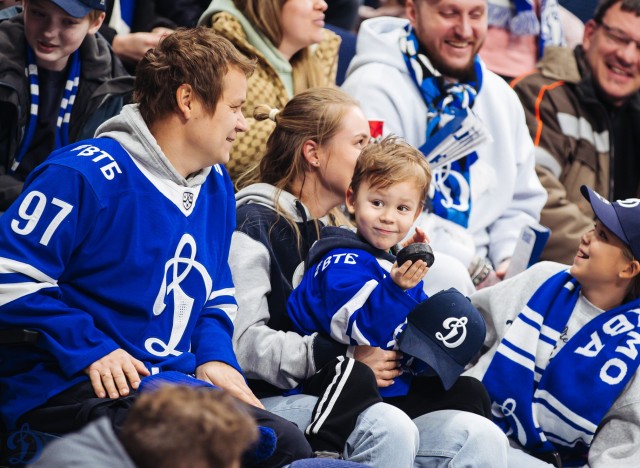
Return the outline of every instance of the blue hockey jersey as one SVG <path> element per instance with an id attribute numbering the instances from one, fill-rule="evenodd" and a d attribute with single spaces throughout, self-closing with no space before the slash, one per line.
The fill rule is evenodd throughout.
<path id="1" fill-rule="evenodd" d="M 29 176 L 21 196 L 0 219 L 0 329 L 27 328 L 40 332 L 36 346 L 0 347 L 0 395 L 2 417 L 10 428 L 19 416 L 67 388 L 88 379 L 83 369 L 120 347 L 144 363 L 153 372 L 167 369 L 193 374 L 197 366 L 210 361 L 222 361 L 240 370 L 232 348 L 232 319 L 237 308 L 227 258 L 235 220 L 235 201 L 231 180 L 223 167 L 214 166 L 202 184 L 190 188 L 153 175 L 111 138 L 100 138 L 71 145 L 56 152 Z"/>
<path id="2" fill-rule="evenodd" d="M 398 335 L 405 327 L 407 314 L 419 303 L 427 299 L 422 282 L 409 290 L 405 291 L 394 283 L 389 273 L 395 259 L 393 255 L 375 248 L 358 237 L 353 231 L 344 228 L 326 227 L 321 230 L 321 238 L 313 246 L 305 263 L 307 268 L 301 282 L 294 290 L 288 300 L 287 309 L 295 330 L 304 335 L 320 332 L 339 342 L 350 345 L 366 345 L 394 350 Z M 408 385 L 395 385 L 381 390 L 382 396 L 394 396 L 403 394 Z"/>

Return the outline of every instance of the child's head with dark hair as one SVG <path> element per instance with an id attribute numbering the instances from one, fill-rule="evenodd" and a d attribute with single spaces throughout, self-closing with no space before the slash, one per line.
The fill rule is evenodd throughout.
<path id="1" fill-rule="evenodd" d="M 35 60 L 38 66 L 51 71 L 61 71 L 65 69 L 70 57 L 80 46 L 88 34 L 95 34 L 99 29 L 105 17 L 105 5 L 103 0 L 24 0 L 24 28 L 26 40 L 34 54 Z"/>
<path id="2" fill-rule="evenodd" d="M 428 164 L 420 151 L 397 137 L 388 136 L 379 143 L 371 144 L 363 149 L 358 159 L 350 187 L 347 193 L 347 209 L 355 216 L 358 233 L 377 248 L 387 250 L 404 238 L 422 209 L 430 186 L 432 175 Z"/>
<path id="3" fill-rule="evenodd" d="M 138 468 L 179 467 L 210 467 L 233 468 L 239 467 L 241 458 L 246 449 L 258 439 L 256 423 L 246 410 L 239 402 L 224 391 L 168 384 L 157 390 L 141 395 L 130 411 L 119 434 L 119 439 Z"/>
<path id="4" fill-rule="evenodd" d="M 137 66 L 133 100 L 139 104 L 139 110 L 148 127 L 178 109 L 176 94 L 179 87 L 185 84 L 189 85 L 197 98 L 211 115 L 215 114 L 216 105 L 223 95 L 224 78 L 232 67 L 248 76 L 254 71 L 255 63 L 243 55 L 226 39 L 218 35 L 211 28 L 200 27 L 188 29 L 181 28 L 163 38 L 157 47 L 148 51 Z"/>

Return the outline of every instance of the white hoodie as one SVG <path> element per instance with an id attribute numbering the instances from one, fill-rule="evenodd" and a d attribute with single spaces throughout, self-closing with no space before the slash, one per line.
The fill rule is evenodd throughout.
<path id="1" fill-rule="evenodd" d="M 488 256 L 495 265 L 512 255 L 518 237 L 523 226 L 537 222 L 546 200 L 546 192 L 540 183 L 534 169 L 533 145 L 525 121 L 524 112 L 516 95 L 504 80 L 483 66 L 483 83 L 473 108 L 493 136 L 493 142 L 484 144 L 477 149 L 478 161 L 470 167 L 471 211 L 467 232 L 473 237 L 476 255 Z M 394 133 L 418 148 L 426 142 L 426 119 L 427 109 L 420 92 L 409 74 L 399 45 L 407 20 L 396 18 L 379 17 L 363 22 L 359 31 L 356 54 L 349 67 L 342 89 L 357 99 L 368 118 L 384 120 L 384 134 Z M 468 265 L 473 253 L 459 243 L 453 242 L 451 236 L 436 236 L 433 230 L 429 233 L 434 249 L 448 253 Z M 423 225 L 426 221 L 423 214 L 417 222 Z"/>

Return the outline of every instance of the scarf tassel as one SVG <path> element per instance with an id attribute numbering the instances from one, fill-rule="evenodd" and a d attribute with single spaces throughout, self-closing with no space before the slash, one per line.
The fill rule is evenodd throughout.
<path id="1" fill-rule="evenodd" d="M 512 34 L 519 36 L 528 35 L 538 35 L 540 32 L 540 24 L 534 11 L 524 11 L 511 18 L 509 23 Z"/>

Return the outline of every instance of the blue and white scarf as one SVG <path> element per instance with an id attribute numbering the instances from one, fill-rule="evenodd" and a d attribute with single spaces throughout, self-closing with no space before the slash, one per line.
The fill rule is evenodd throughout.
<path id="1" fill-rule="evenodd" d="M 475 76 L 474 80 L 466 83 L 458 82 L 448 82 L 434 66 L 420 48 L 419 43 L 411 26 L 406 25 L 406 35 L 401 42 L 401 49 L 410 75 L 421 93 L 427 108 L 427 121 L 426 140 L 434 136 L 443 126 L 464 109 L 471 108 L 482 85 L 482 69 L 479 59 L 475 57 L 474 68 Z M 463 158 L 434 171 L 431 197 L 425 208 L 430 210 L 437 215 L 467 228 L 471 209 L 470 182 L 469 168 L 477 159 L 477 154 L 473 152 Z M 425 149 L 419 149 L 425 153 Z"/>
<path id="2" fill-rule="evenodd" d="M 640 298 L 596 316 L 582 328 L 552 357 L 555 348 L 579 298 L 581 286 L 567 271 L 560 271 L 541 285 L 512 324 L 502 340 L 482 380 L 491 397 L 494 420 L 507 434 L 533 453 L 559 452 L 567 462 L 566 466 L 583 463 L 599 424 L 640 364 Z"/>
<path id="3" fill-rule="evenodd" d="M 109 27 L 115 29 L 118 34 L 127 34 L 131 32 L 134 20 L 136 7 L 136 0 L 114 0 L 111 15 L 109 21 Z"/>
<path id="4" fill-rule="evenodd" d="M 79 51 L 77 50 L 72 54 L 68 75 L 62 100 L 61 99 L 60 108 L 57 121 L 57 130 L 55 142 L 55 146 L 52 150 L 60 148 L 69 144 L 69 125 L 71 112 L 77 92 L 80 75 L 80 62 Z M 38 67 L 35 59 L 35 55 L 31 47 L 27 44 L 27 64 L 24 72 L 28 76 L 30 85 L 30 113 L 24 137 L 14 159 L 11 169 L 11 173 L 15 172 L 28 150 L 33 139 L 38 120 L 39 92 Z"/>
<path id="5" fill-rule="evenodd" d="M 561 24 L 558 0 L 542 0 L 540 6 L 540 20 L 536 13 L 534 0 L 488 0 L 488 25 L 510 30 L 514 36 L 530 35 L 539 36 L 538 57 L 542 57 L 544 49 L 547 45 L 561 46 L 565 45 L 564 37 Z"/>

